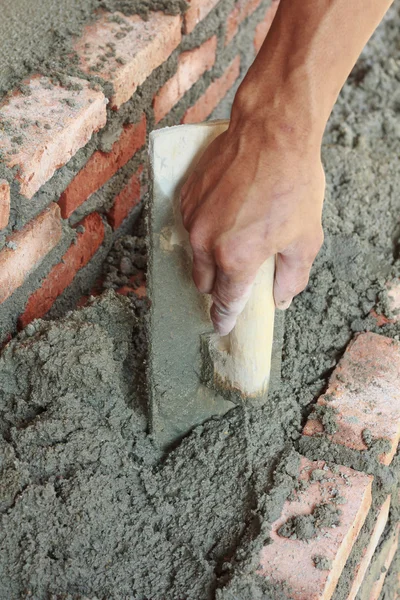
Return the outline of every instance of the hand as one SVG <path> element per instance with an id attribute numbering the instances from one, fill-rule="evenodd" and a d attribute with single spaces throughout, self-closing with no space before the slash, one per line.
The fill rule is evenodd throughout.
<path id="1" fill-rule="evenodd" d="M 285 132 L 266 130 L 246 120 L 235 120 L 208 148 L 200 160 L 195 170 L 183 187 L 181 194 L 181 208 L 184 226 L 189 233 L 193 254 L 193 279 L 200 292 L 212 295 L 211 317 L 216 331 L 223 336 L 231 331 L 251 292 L 252 283 L 261 264 L 270 256 L 277 254 L 274 294 L 275 305 L 282 310 L 288 308 L 293 298 L 307 286 L 311 266 L 323 242 L 321 217 L 325 185 L 325 179 L 318 149 L 296 148 Z"/>

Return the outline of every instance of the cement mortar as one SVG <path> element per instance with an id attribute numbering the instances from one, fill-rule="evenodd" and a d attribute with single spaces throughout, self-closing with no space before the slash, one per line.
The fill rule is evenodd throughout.
<path id="1" fill-rule="evenodd" d="M 119 298 L 111 291 L 90 306 L 54 322 L 39 321 L 30 326 L 6 347 L 0 358 L 0 415 L 1 447 L 0 478 L 0 598 L 130 599 L 135 600 L 288 600 L 291 592 L 256 576 L 259 548 L 269 541 L 270 523 L 279 515 L 283 502 L 296 485 L 300 431 L 313 403 L 355 331 L 370 330 L 400 339 L 400 324 L 378 328 L 369 314 L 390 275 L 400 274 L 398 135 L 385 121 L 398 116 L 399 106 L 394 100 L 399 88 L 392 63 L 400 64 L 396 35 L 400 22 L 400 9 L 394 7 L 372 43 L 382 59 L 371 61 L 368 48 L 359 64 L 369 63 L 344 89 L 326 133 L 323 156 L 327 174 L 327 195 L 324 211 L 325 243 L 314 265 L 309 286 L 287 312 L 281 388 L 271 395 L 266 406 L 259 409 L 236 408 L 224 417 L 198 427 L 166 456 L 161 456 L 146 433 L 147 420 L 135 379 L 144 372 L 145 348 L 142 309 L 132 298 Z M 374 502 L 397 487 L 398 459 L 389 470 L 378 466 L 372 452 L 352 453 L 338 446 L 329 459 L 375 473 Z M 304 448 L 312 459 L 323 451 L 323 439 Z M 363 535 L 367 536 L 373 524 L 369 520 Z M 362 544 L 352 558 L 358 559 Z"/>
<path id="2" fill-rule="evenodd" d="M 145 18 L 150 10 L 160 10 L 170 14 L 176 14 L 185 10 L 187 6 L 185 0 L 65 0 L 55 5 L 51 0 L 42 0 L 29 4 L 22 0 L 16 0 L 3 3 L 0 25 L 0 37 L 2 41 L 0 49 L 0 97 L 17 84 L 22 79 L 42 65 L 51 56 L 55 65 L 57 56 L 67 54 L 72 36 L 79 35 L 86 23 L 93 18 L 94 10 L 101 8 L 111 11 L 120 11 L 126 14 L 139 14 Z"/>

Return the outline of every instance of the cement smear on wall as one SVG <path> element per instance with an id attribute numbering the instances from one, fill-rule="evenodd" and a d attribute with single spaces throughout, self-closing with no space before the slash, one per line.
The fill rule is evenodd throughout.
<path id="1" fill-rule="evenodd" d="M 381 58 L 372 60 L 372 49 L 365 52 L 359 71 L 346 86 L 328 128 L 324 152 L 328 189 L 324 212 L 326 242 L 314 265 L 308 290 L 295 300 L 287 314 L 282 386 L 261 410 L 236 409 L 224 417 L 196 428 L 168 457 L 161 457 L 146 432 L 146 416 L 131 375 L 143 372 L 143 321 L 136 318 L 144 307 L 109 293 L 92 305 L 54 322 L 37 322 L 11 342 L 0 357 L 0 423 L 1 427 L 0 498 L 0 598 L 52 597 L 84 598 L 179 600 L 277 600 L 291 598 L 288 592 L 252 575 L 257 566 L 257 550 L 268 538 L 269 524 L 279 513 L 283 502 L 293 488 L 299 459 L 295 451 L 303 421 L 350 338 L 358 331 L 368 329 L 399 339 L 400 325 L 388 325 L 378 330 L 369 314 L 390 275 L 400 273 L 399 209 L 399 135 L 393 123 L 399 116 L 397 71 L 400 67 L 399 51 L 395 36 L 400 23 L 399 14 L 393 11 L 374 41 Z M 375 495 L 389 482 L 377 477 Z M 337 460 L 349 461 L 347 453 L 338 449 Z"/>
<path id="2" fill-rule="evenodd" d="M 33 70 L 51 55 L 53 62 L 58 55 L 68 51 L 71 37 L 80 33 L 85 23 L 92 18 L 95 9 L 105 9 L 111 11 L 119 10 L 127 14 L 139 14 L 145 18 L 150 10 L 161 10 L 170 14 L 176 14 L 186 9 L 186 0 L 67 0 L 55 3 L 51 0 L 38 0 L 34 2 L 25 2 L 25 0 L 5 0 L 1 5 L 0 36 L 2 42 L 0 48 L 0 97 L 10 89 L 22 78 Z"/>

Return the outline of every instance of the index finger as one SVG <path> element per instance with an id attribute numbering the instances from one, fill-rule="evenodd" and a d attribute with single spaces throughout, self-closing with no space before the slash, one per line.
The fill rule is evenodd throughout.
<path id="1" fill-rule="evenodd" d="M 241 277 L 233 276 L 224 272 L 219 267 L 217 274 L 212 294 L 213 303 L 210 312 L 211 318 L 216 332 L 223 336 L 229 334 L 235 326 L 238 317 L 245 307 L 250 296 L 256 273 L 246 273 Z"/>

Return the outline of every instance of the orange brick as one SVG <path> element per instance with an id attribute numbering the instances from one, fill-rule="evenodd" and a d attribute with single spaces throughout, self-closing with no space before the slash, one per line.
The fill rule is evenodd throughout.
<path id="1" fill-rule="evenodd" d="M 224 97 L 239 76 L 240 72 L 240 57 L 236 57 L 231 63 L 222 76 L 214 81 L 208 88 L 202 97 L 191 107 L 186 111 L 182 120 L 183 123 L 195 123 L 204 121 L 213 111 Z"/>
<path id="2" fill-rule="evenodd" d="M 371 311 L 371 315 L 375 318 L 378 326 L 392 323 L 396 323 L 400 321 L 400 279 L 395 279 L 387 284 L 389 307 L 390 311 L 395 314 L 391 319 L 381 314 L 379 314 L 374 310 Z"/>
<path id="3" fill-rule="evenodd" d="M 226 28 L 225 41 L 226 46 L 233 38 L 237 34 L 240 24 L 257 9 L 261 2 L 261 0 L 237 0 L 236 4 L 232 11 L 228 17 Z"/>
<path id="4" fill-rule="evenodd" d="M 185 93 L 199 80 L 202 75 L 214 65 L 216 57 L 217 43 L 217 37 L 213 36 L 199 47 L 181 54 L 178 59 L 178 65 L 177 72 L 160 89 L 154 100 L 154 111 L 156 124 L 165 116 Z"/>
<path id="5" fill-rule="evenodd" d="M 186 13 L 184 18 L 185 26 L 185 31 L 187 34 L 192 32 L 198 23 L 206 17 L 217 4 L 218 4 L 219 0 L 189 0 L 189 7 Z"/>
<path id="6" fill-rule="evenodd" d="M 77 233 L 77 237 L 75 241 L 69 248 L 62 258 L 61 262 L 53 267 L 49 274 L 44 280 L 40 288 L 30 296 L 23 314 L 19 320 L 19 326 L 24 327 L 34 319 L 43 317 L 51 307 L 57 298 L 72 282 L 77 272 L 87 264 L 101 245 L 104 239 L 104 225 L 99 213 L 91 213 L 78 224 L 84 227 L 83 233 Z"/>
<path id="7" fill-rule="evenodd" d="M 326 464 L 322 461 L 312 462 L 303 457 L 301 461 L 299 479 L 305 481 L 308 487 L 302 492 L 298 492 L 297 498 L 293 501 L 286 500 L 280 518 L 272 524 L 270 536 L 273 543 L 264 547 L 260 553 L 258 574 L 270 578 L 273 582 L 285 582 L 291 590 L 290 596 L 291 600 L 327 600 L 331 598 L 350 552 L 368 513 L 371 503 L 371 490 L 373 477 L 346 467 L 340 467 L 337 474 L 325 470 L 326 478 L 320 481 L 313 481 L 312 471 L 323 470 Z M 336 496 L 341 496 L 343 503 L 337 506 L 342 510 L 339 523 L 336 527 L 322 528 L 316 537 L 305 540 L 282 537 L 278 532 L 280 528 L 287 520 L 297 516 L 311 514 L 316 505 L 329 502 L 334 488 Z M 315 556 L 321 556 L 331 561 L 331 568 L 327 570 L 316 569 L 314 560 Z"/>
<path id="8" fill-rule="evenodd" d="M 45 77 L 35 77 L 23 83 L 25 95 L 18 91 L 0 105 L 0 124 L 3 123 L 3 130 L 0 129 L 0 151 L 7 166 L 18 169 L 17 179 L 20 183 L 20 193 L 30 199 L 45 182 L 49 180 L 57 169 L 66 164 L 75 153 L 88 142 L 92 135 L 106 124 L 106 99 L 102 92 L 91 89 L 88 82 L 75 78 L 69 78 L 69 84 L 77 90 L 67 89 L 58 85 L 54 85 Z"/>
<path id="9" fill-rule="evenodd" d="M 255 31 L 254 42 L 255 53 L 258 53 L 266 37 L 276 13 L 279 5 L 279 0 L 272 0 L 271 4 L 268 8 L 265 15 L 263 21 L 258 24 Z"/>
<path id="10" fill-rule="evenodd" d="M 6 227 L 8 224 L 10 212 L 10 187 L 8 182 L 4 179 L 0 179 L 0 230 Z"/>
<path id="11" fill-rule="evenodd" d="M 130 212 L 140 201 L 140 192 L 141 188 L 140 175 L 143 171 L 143 167 L 140 167 L 136 173 L 132 176 L 127 184 L 116 197 L 112 207 L 107 214 L 108 221 L 114 230 L 118 229 Z"/>
<path id="12" fill-rule="evenodd" d="M 98 20 L 88 25 L 74 47 L 80 59 L 80 66 L 85 73 L 99 76 L 105 80 L 112 82 L 114 90 L 111 102 L 113 108 L 117 109 L 124 103 L 130 99 L 136 90 L 154 70 L 166 60 L 181 41 L 181 17 L 166 15 L 161 12 L 151 12 L 147 21 L 143 21 L 138 15 L 126 16 L 118 12 L 114 13 L 103 13 Z"/>
<path id="13" fill-rule="evenodd" d="M 58 244 L 62 233 L 59 208 L 56 204 L 52 204 L 21 230 L 8 237 L 6 246 L 0 252 L 0 303 L 4 302 L 15 290 L 21 286 L 31 271 L 35 269 L 46 255 Z"/>
<path id="14" fill-rule="evenodd" d="M 119 139 L 113 145 L 111 152 L 107 153 L 96 151 L 62 194 L 59 201 L 63 218 L 68 218 L 90 195 L 96 191 L 103 185 L 123 166 L 130 160 L 138 149 L 145 144 L 146 136 L 146 119 L 144 114 L 141 120 L 138 124 L 125 125 Z"/>
<path id="15" fill-rule="evenodd" d="M 347 600 L 355 600 L 374 553 L 378 544 L 387 522 L 390 508 L 391 496 L 389 495 L 381 507 L 379 508 L 377 518 L 368 544 L 364 551 L 363 555 L 353 574 L 353 582 Z"/>
<path id="16" fill-rule="evenodd" d="M 383 439 L 389 442 L 390 450 L 380 456 L 380 463 L 389 465 L 396 451 L 400 436 L 400 344 L 392 339 L 372 333 L 361 333 L 351 342 L 331 377 L 327 391 L 316 403 L 321 406 L 329 406 L 336 412 L 337 432 L 325 435 L 334 442 L 356 450 L 366 450 L 365 430 L 369 430 L 374 440 Z M 304 435 L 312 436 L 323 432 L 323 426 L 319 420 L 309 419 L 303 431 Z"/>
<path id="17" fill-rule="evenodd" d="M 381 574 L 379 578 L 373 582 L 368 600 L 380 600 L 382 590 L 386 576 L 399 546 L 399 542 L 400 524 L 398 524 L 396 529 L 388 543 L 384 545 L 379 557 L 379 561 L 382 565 Z"/>

